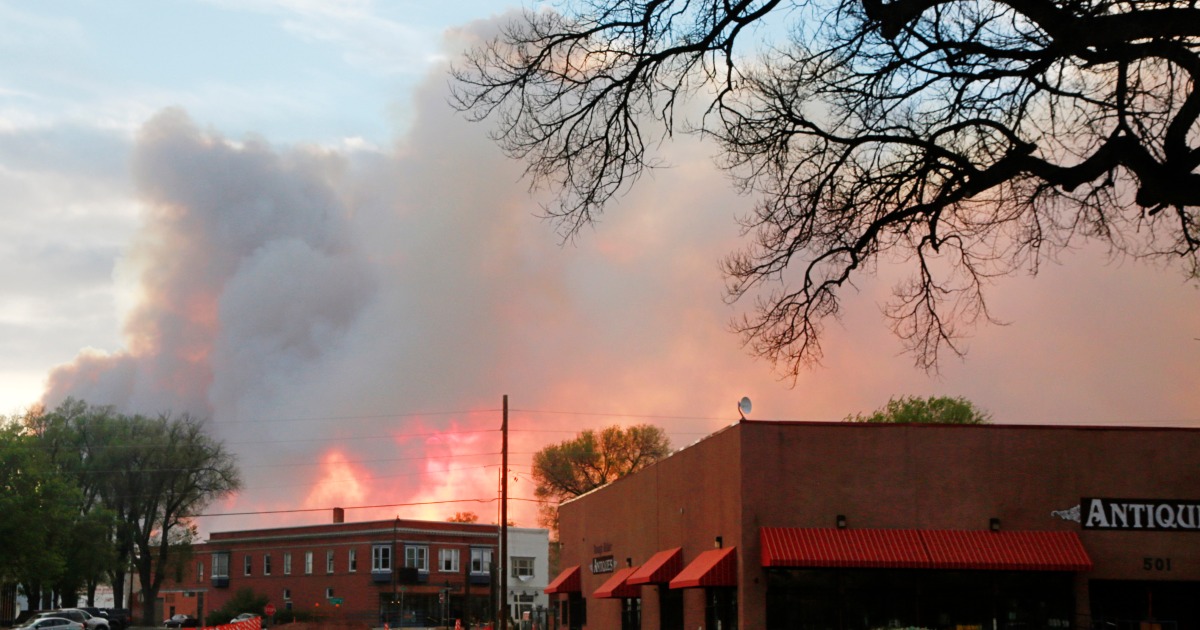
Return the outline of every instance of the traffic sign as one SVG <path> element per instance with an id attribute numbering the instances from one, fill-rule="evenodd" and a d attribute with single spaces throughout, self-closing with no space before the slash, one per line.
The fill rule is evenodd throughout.
<path id="1" fill-rule="evenodd" d="M 331 604 L 336 606 L 340 605 L 344 603 L 344 598 L 340 597 L 333 597 L 328 600 Z"/>
<path id="2" fill-rule="evenodd" d="M 273 616 L 276 612 L 276 607 L 272 604 L 268 603 L 264 608 L 264 614 L 269 617 Z"/>

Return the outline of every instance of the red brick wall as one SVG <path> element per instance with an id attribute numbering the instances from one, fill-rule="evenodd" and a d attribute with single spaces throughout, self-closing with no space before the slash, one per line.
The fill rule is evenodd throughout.
<path id="1" fill-rule="evenodd" d="M 845 515 L 851 528 L 986 529 L 991 518 L 999 518 L 1002 530 L 1076 530 L 1096 567 L 1077 582 L 1083 588 L 1087 578 L 1200 580 L 1200 563 L 1176 561 L 1170 574 L 1145 575 L 1144 557 L 1192 558 L 1200 532 L 1106 532 L 1085 530 L 1050 513 L 1079 505 L 1081 497 L 1200 499 L 1200 430 L 1065 427 L 906 425 L 744 422 L 713 435 L 641 472 L 561 506 L 562 566 L 582 565 L 582 591 L 588 597 L 610 574 L 592 575 L 589 565 L 592 558 L 611 554 L 622 567 L 627 557 L 637 566 L 657 551 L 683 546 L 685 564 L 714 545 L 714 537 L 722 536 L 724 546 L 738 546 L 740 628 L 763 628 L 765 591 L 758 536 L 759 527 L 834 527 L 837 514 Z M 588 599 L 589 628 L 619 627 L 620 601 Z M 704 625 L 702 592 L 697 588 L 685 593 L 686 629 Z M 652 588 L 645 587 L 643 629 L 658 628 Z M 1086 605 L 1086 591 L 1077 594 L 1081 607 Z"/>
<path id="2" fill-rule="evenodd" d="M 265 594 L 278 611 L 285 611 L 284 589 L 290 589 L 292 609 L 318 613 L 323 618 L 376 617 L 378 612 L 380 593 L 392 593 L 392 582 L 376 584 L 372 577 L 372 547 L 376 544 L 392 545 L 394 520 L 235 532 L 213 533 L 207 543 L 198 546 L 196 557 L 181 582 L 164 584 L 164 591 L 191 590 L 205 594 L 205 613 L 223 607 L 238 589 L 250 588 L 257 594 Z M 401 520 L 396 535 L 396 554 L 392 566 L 403 566 L 405 543 L 428 546 L 428 582 L 404 586 L 410 594 L 435 594 L 448 583 L 459 596 L 464 592 L 472 547 L 496 548 L 497 526 Z M 213 552 L 230 552 L 228 587 L 214 587 L 212 580 L 212 556 Z M 457 573 L 439 572 L 439 549 L 454 548 L 459 550 L 459 569 Z M 486 596 L 490 590 L 487 584 L 474 584 L 470 586 L 471 597 Z M 333 597 L 344 599 L 340 607 L 332 606 L 325 596 L 328 588 L 333 588 Z M 357 570 L 350 573 L 348 558 L 351 548 L 357 552 Z M 312 574 L 305 574 L 305 552 L 313 553 Z M 334 552 L 334 571 L 326 571 L 326 554 L 329 550 Z M 284 553 L 292 555 L 291 574 L 284 574 Z M 271 555 L 271 575 L 263 575 L 265 554 Z M 246 557 L 251 559 L 251 572 L 247 576 L 243 564 Z M 198 565 L 203 565 L 203 578 L 199 577 Z"/>

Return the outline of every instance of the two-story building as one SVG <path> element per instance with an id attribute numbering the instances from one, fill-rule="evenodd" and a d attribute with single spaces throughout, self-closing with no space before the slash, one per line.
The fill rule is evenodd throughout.
<path id="1" fill-rule="evenodd" d="M 343 510 L 335 508 L 331 524 L 212 533 L 205 543 L 197 545 L 190 572 L 166 584 L 160 592 L 164 617 L 181 612 L 203 618 L 206 612 L 223 607 L 237 590 L 245 588 L 267 597 L 276 611 L 298 610 L 319 618 L 361 621 L 369 625 L 416 626 L 454 625 L 454 619 L 488 621 L 497 607 L 498 570 L 506 570 L 498 560 L 499 527 L 495 525 L 398 519 L 363 522 L 345 522 Z M 509 593 L 505 595 L 514 611 L 545 609 L 548 565 L 548 531 L 543 529 L 509 527 Z"/>

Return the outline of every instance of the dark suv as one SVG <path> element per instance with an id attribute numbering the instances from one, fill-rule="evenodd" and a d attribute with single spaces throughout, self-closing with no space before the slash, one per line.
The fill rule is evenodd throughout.
<path id="1" fill-rule="evenodd" d="M 101 609 L 102 615 L 108 619 L 112 630 L 123 630 L 131 625 L 132 618 L 132 614 L 129 609 L 105 608 Z"/>

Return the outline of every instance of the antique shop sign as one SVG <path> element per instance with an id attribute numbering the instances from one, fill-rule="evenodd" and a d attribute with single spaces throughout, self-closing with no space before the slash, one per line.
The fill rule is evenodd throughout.
<path id="1" fill-rule="evenodd" d="M 1082 498 L 1080 509 L 1082 529 L 1103 530 L 1200 531 L 1200 501 L 1148 499 Z"/>

